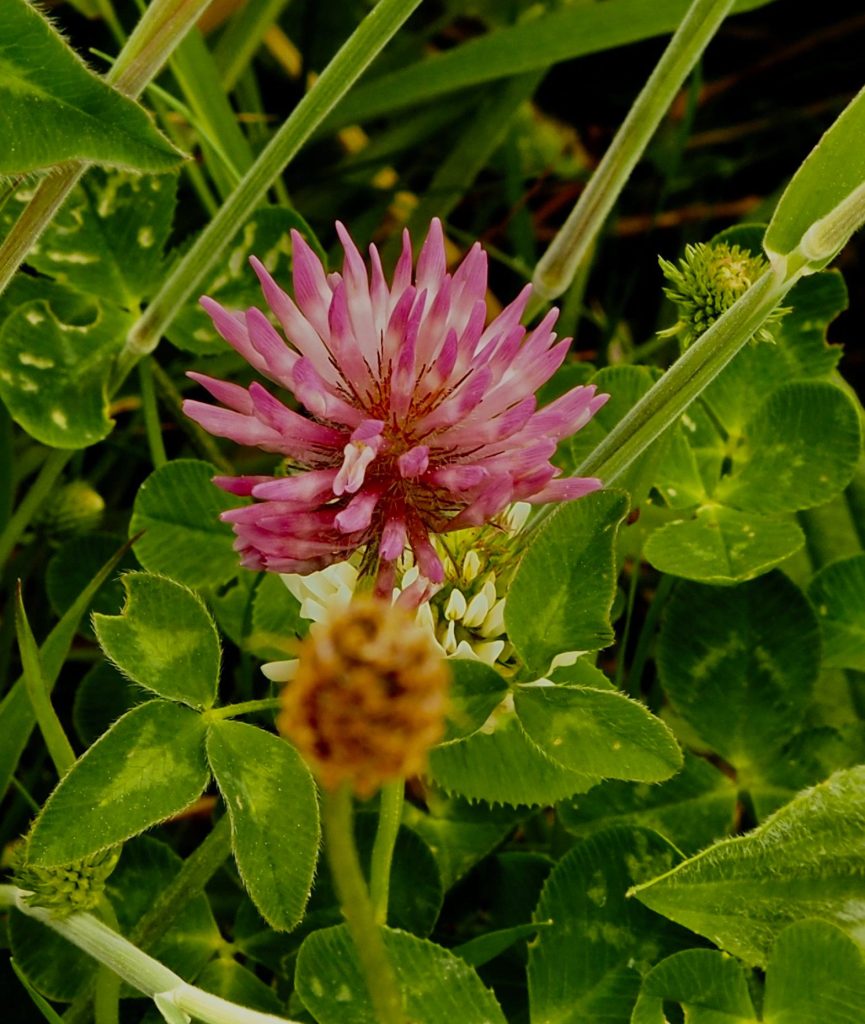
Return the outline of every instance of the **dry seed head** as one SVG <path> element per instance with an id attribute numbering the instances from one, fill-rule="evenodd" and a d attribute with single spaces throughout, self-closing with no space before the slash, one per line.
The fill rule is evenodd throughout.
<path id="1" fill-rule="evenodd" d="M 415 623 L 413 614 L 371 596 L 362 596 L 324 622 L 315 624 L 300 648 L 296 677 L 283 689 L 282 710 L 277 720 L 278 730 L 295 744 L 326 789 L 333 789 L 348 781 L 359 796 L 368 797 L 386 782 L 416 774 L 424 768 L 428 750 L 443 734 L 450 673 L 446 662 L 430 634 Z"/>

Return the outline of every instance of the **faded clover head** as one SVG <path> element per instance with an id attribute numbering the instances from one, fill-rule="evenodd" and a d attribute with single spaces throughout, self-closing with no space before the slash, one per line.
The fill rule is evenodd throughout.
<path id="1" fill-rule="evenodd" d="M 593 386 L 578 386 L 539 410 L 534 392 L 563 364 L 571 339 L 557 340 L 552 329 L 559 313 L 553 308 L 532 332 L 520 324 L 530 293 L 530 286 L 487 324 L 487 257 L 476 243 L 452 275 L 447 271 L 442 226 L 435 219 L 414 268 L 408 232 L 389 286 L 376 247 L 370 246 L 370 273 L 344 226 L 336 225 L 346 255 L 341 273 L 328 273 L 300 234 L 292 232 L 294 300 L 285 293 L 258 260 L 251 258 L 269 308 L 281 326 L 288 344 L 262 311 L 230 312 L 208 297 L 201 300 L 219 333 L 262 375 L 289 392 L 305 413 L 288 407 L 257 381 L 246 388 L 197 373 L 190 373 L 220 404 L 186 400 L 184 412 L 211 433 L 284 456 L 301 469 L 288 476 L 219 477 L 216 481 L 227 492 L 256 499 L 252 505 L 222 513 L 238 535 L 235 546 L 247 568 L 288 573 L 311 573 L 365 548 L 362 571 L 376 573 L 378 594 L 390 594 L 399 558 L 409 546 L 421 575 L 411 599 L 419 601 L 444 579 L 444 568 L 430 536 L 489 522 L 515 500 L 536 503 L 576 499 L 602 486 L 597 478 L 562 477 L 550 460 L 559 441 L 583 427 L 606 400 Z"/>

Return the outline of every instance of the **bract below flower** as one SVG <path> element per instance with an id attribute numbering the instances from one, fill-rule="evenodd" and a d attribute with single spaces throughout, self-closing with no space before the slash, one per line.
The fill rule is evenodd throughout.
<path id="1" fill-rule="evenodd" d="M 414 270 L 408 233 L 389 286 L 376 249 L 370 246 L 370 273 L 344 226 L 336 225 L 345 253 L 342 273 L 328 274 L 299 233 L 292 233 L 294 301 L 279 287 L 259 260 L 251 259 L 270 309 L 284 330 L 288 345 L 261 310 L 231 313 L 207 297 L 201 300 L 220 334 L 258 371 L 291 394 L 309 415 L 290 409 L 257 381 L 247 388 L 192 373 L 221 405 L 185 401 L 184 411 L 211 433 L 281 454 L 302 468 L 291 476 L 216 478 L 225 491 L 257 499 L 253 505 L 223 513 L 237 534 L 236 547 L 248 568 L 310 574 L 365 547 L 363 571 L 377 570 L 377 593 L 387 595 L 393 586 L 397 561 L 408 545 L 423 578 L 435 586 L 444 580 L 444 568 L 429 535 L 486 523 L 515 500 L 537 503 L 575 499 L 602 486 L 597 478 L 562 477 L 549 460 L 560 440 L 580 429 L 607 399 L 591 386 L 578 386 L 538 411 L 535 392 L 564 362 L 570 339 L 557 341 L 552 329 L 559 313 L 553 309 L 531 333 L 519 323 L 530 294 L 529 286 L 487 325 L 487 260 L 477 243 L 452 275 L 447 272 L 441 223 L 434 219 Z"/>

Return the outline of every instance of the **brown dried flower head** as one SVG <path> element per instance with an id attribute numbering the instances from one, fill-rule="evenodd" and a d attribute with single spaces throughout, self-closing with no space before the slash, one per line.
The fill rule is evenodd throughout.
<path id="1" fill-rule="evenodd" d="M 432 636 L 406 610 L 370 596 L 361 596 L 325 622 L 313 626 L 300 648 L 296 677 L 284 688 L 277 728 L 295 744 L 327 790 L 348 781 L 359 796 L 369 797 L 385 782 L 414 775 L 424 769 L 428 750 L 443 734 L 450 674 L 447 664 Z"/>

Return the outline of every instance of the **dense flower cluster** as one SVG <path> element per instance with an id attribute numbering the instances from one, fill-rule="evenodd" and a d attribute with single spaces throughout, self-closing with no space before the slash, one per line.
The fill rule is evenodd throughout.
<path id="1" fill-rule="evenodd" d="M 279 286 L 260 262 L 252 260 L 267 302 L 290 342 L 289 346 L 261 310 L 231 313 L 209 298 L 201 300 L 219 332 L 256 370 L 290 392 L 309 416 L 290 409 L 257 382 L 247 388 L 191 373 L 221 405 L 186 401 L 185 412 L 212 433 L 281 454 L 302 470 L 286 477 L 217 478 L 225 490 L 256 499 L 255 503 L 222 515 L 234 528 L 243 563 L 250 568 L 290 573 L 312 573 L 365 547 L 364 571 L 377 571 L 377 593 L 390 594 L 398 561 L 408 545 L 420 572 L 414 599 L 419 600 L 444 579 L 444 568 L 429 535 L 485 524 L 516 500 L 537 503 L 575 499 L 602 486 L 595 478 L 560 478 L 550 459 L 559 441 L 582 427 L 607 398 L 590 386 L 577 387 L 538 411 L 535 392 L 563 363 L 569 344 L 552 333 L 558 311 L 552 310 L 531 333 L 520 324 L 530 293 L 529 287 L 487 325 L 487 269 L 485 252 L 476 244 L 453 274 L 447 273 L 442 225 L 434 219 L 412 274 L 412 249 L 407 235 L 389 287 L 375 247 L 370 247 L 371 273 L 345 229 L 336 225 L 346 255 L 342 272 L 328 275 L 300 234 L 293 233 L 294 301 Z"/>
<path id="2" fill-rule="evenodd" d="M 450 674 L 444 657 L 428 631 L 415 623 L 411 612 L 367 595 L 355 597 L 348 606 L 314 625 L 301 645 L 295 678 L 283 689 L 282 706 L 276 727 L 295 744 L 325 788 L 332 789 L 346 782 L 361 796 L 371 796 L 383 783 L 416 774 L 424 769 L 427 752 L 443 735 Z"/>

